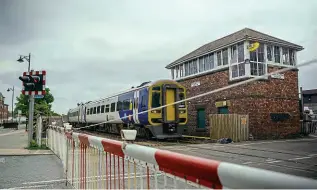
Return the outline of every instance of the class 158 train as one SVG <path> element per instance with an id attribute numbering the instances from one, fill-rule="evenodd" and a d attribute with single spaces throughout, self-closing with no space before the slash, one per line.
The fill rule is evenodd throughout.
<path id="1" fill-rule="evenodd" d="M 155 139 L 181 138 L 188 119 L 188 114 L 187 112 L 188 106 L 186 101 L 181 102 L 176 104 L 170 105 L 175 102 L 186 99 L 186 88 L 179 83 L 173 80 L 158 80 L 153 82 L 143 82 L 140 86 L 134 87 L 124 92 L 119 93 L 94 101 L 88 101 L 87 103 L 77 104 L 77 107 L 69 110 L 67 115 L 69 123 L 75 128 L 93 125 L 93 130 L 102 131 L 106 133 L 113 133 L 120 134 L 121 129 L 133 129 L 137 130 L 137 137 L 143 137 L 148 139 L 157 138 Z M 161 106 L 168 105 L 165 107 Z"/>

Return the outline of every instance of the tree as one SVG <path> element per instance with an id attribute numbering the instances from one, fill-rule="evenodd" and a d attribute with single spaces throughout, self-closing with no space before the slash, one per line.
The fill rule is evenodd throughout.
<path id="1" fill-rule="evenodd" d="M 54 98 L 52 94 L 51 93 L 49 88 L 46 88 L 46 93 L 43 98 L 39 99 L 35 99 L 34 104 L 34 115 L 40 114 L 43 115 L 58 115 L 58 114 L 51 110 L 52 106 L 53 101 L 54 103 Z M 21 93 L 19 97 L 16 98 L 17 102 L 15 105 L 15 109 L 14 111 L 15 115 L 17 114 L 18 110 L 21 110 L 22 114 L 28 117 L 29 111 L 29 97 L 28 95 L 24 95 Z"/>

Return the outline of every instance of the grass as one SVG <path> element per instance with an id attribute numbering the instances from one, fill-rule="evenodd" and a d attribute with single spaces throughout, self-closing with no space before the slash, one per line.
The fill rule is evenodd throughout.
<path id="1" fill-rule="evenodd" d="M 27 147 L 26 148 L 26 149 L 31 150 L 49 150 L 49 149 L 46 145 L 42 143 L 43 144 L 39 146 L 35 140 L 32 140 L 29 146 Z"/>

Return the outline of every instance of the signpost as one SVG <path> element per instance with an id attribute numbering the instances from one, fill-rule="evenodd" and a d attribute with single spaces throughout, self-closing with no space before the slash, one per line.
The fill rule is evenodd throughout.
<path id="1" fill-rule="evenodd" d="M 22 81 L 22 94 L 25 95 L 29 95 L 29 116 L 28 120 L 29 126 L 28 124 L 29 129 L 28 138 L 28 146 L 30 145 L 31 141 L 33 138 L 33 126 L 34 106 L 34 99 L 37 98 L 43 98 L 46 93 L 45 87 L 46 85 L 46 72 L 45 70 L 41 71 L 34 71 L 29 69 L 29 72 L 24 72 L 23 75 L 18 78 Z M 21 61 L 21 57 L 20 59 L 17 61 Z"/>
<path id="2" fill-rule="evenodd" d="M 44 98 L 44 95 L 34 95 L 35 100 L 36 99 L 39 99 Z"/>

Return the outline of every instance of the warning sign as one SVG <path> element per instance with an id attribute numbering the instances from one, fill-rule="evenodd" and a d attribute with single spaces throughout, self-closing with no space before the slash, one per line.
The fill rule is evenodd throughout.
<path id="1" fill-rule="evenodd" d="M 241 118 L 241 125 L 246 125 L 247 121 L 247 119 L 245 118 Z"/>

